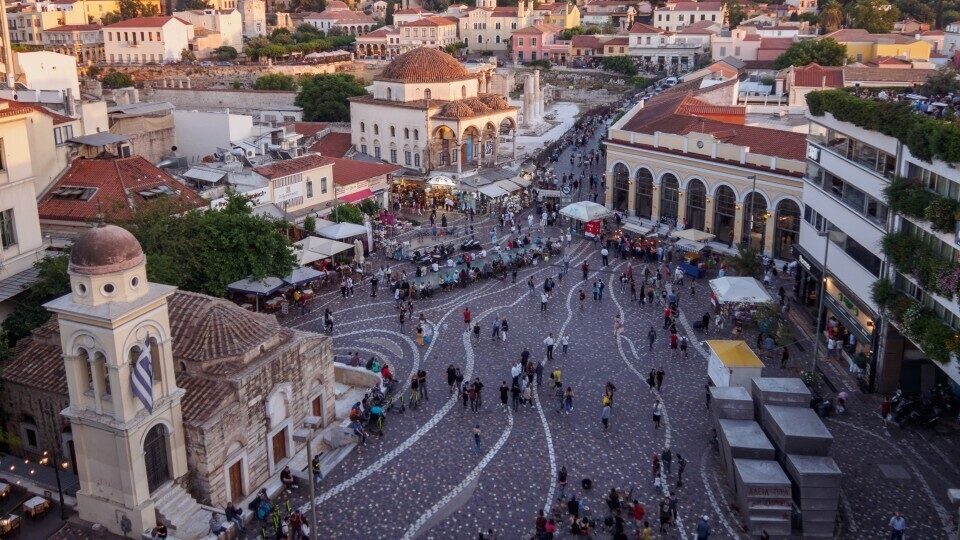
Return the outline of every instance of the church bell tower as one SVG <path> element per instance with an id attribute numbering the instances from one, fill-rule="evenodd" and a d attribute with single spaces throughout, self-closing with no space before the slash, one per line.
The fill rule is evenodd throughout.
<path id="1" fill-rule="evenodd" d="M 69 269 L 71 292 L 44 305 L 57 315 L 70 404 L 61 414 L 71 422 L 80 486 L 77 496 L 80 519 L 102 524 L 115 534 L 136 537 L 157 524 L 152 492 L 188 473 L 181 410 L 182 389 L 176 386 L 166 299 L 175 292 L 175 287 L 147 282 L 144 252 L 135 237 L 123 228 L 106 224 L 82 233 L 71 249 Z"/>

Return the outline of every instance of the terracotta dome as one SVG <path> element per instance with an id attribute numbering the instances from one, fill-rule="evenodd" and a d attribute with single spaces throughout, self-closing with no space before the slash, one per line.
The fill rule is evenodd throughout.
<path id="1" fill-rule="evenodd" d="M 421 47 L 412 50 L 399 56 L 390 63 L 377 78 L 377 80 L 395 81 L 406 83 L 429 83 L 446 82 L 470 79 L 474 77 L 463 66 L 460 62 L 450 55 L 437 49 Z"/>
<path id="2" fill-rule="evenodd" d="M 473 97 L 462 100 L 462 102 L 469 106 L 476 114 L 482 114 L 491 112 L 492 108 L 487 105 L 480 99 L 476 97 Z"/>
<path id="3" fill-rule="evenodd" d="M 497 111 L 509 109 L 509 105 L 504 97 L 496 94 L 485 94 L 478 97 L 482 102 L 493 110 Z"/>
<path id="4" fill-rule="evenodd" d="M 467 118 L 475 115 L 473 109 L 462 101 L 455 101 L 445 105 L 442 109 L 440 115 L 441 116 L 449 118 Z"/>
<path id="5" fill-rule="evenodd" d="M 100 225 L 81 234 L 71 248 L 69 270 L 74 273 L 89 275 L 99 275 L 124 271 L 145 263 L 145 258 L 141 245 L 133 235 L 125 229 L 114 225 Z"/>

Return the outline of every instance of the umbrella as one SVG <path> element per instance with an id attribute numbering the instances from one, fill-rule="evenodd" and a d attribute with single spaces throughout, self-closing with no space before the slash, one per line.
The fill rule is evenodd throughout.
<path id="1" fill-rule="evenodd" d="M 708 233 L 695 229 L 685 229 L 683 230 L 674 231 L 671 235 L 673 238 L 689 240 L 695 242 L 706 242 L 715 238 L 715 234 Z"/>
<path id="2" fill-rule="evenodd" d="M 338 240 L 355 236 L 366 234 L 366 227 L 352 223 L 346 222 L 328 226 L 317 230 L 317 234 L 326 238 Z"/>
<path id="3" fill-rule="evenodd" d="M 362 265 L 364 261 L 364 251 L 362 241 L 358 238 L 354 240 L 354 259 L 356 263 Z"/>
<path id="4" fill-rule="evenodd" d="M 298 259 L 298 264 L 302 266 L 318 260 L 329 258 L 336 254 L 347 250 L 351 248 L 351 244 L 330 239 L 310 236 L 293 244 L 299 250 L 295 253 Z"/>
<path id="5" fill-rule="evenodd" d="M 583 222 L 598 220 L 612 216 L 613 212 L 602 205 L 589 201 L 581 201 L 571 204 L 560 210 L 561 214 L 570 218 Z"/>
<path id="6" fill-rule="evenodd" d="M 246 278 L 232 283 L 227 286 L 228 291 L 236 292 L 246 294 L 251 294 L 256 296 L 256 310 L 259 311 L 259 297 L 272 294 L 284 286 L 284 282 L 280 279 L 275 277 L 267 277 L 256 281 L 252 278 Z"/>
<path id="7" fill-rule="evenodd" d="M 751 304 L 770 303 L 774 300 L 759 281 L 751 277 L 723 277 L 710 280 L 709 284 L 719 303 L 744 303 Z"/>
<path id="8" fill-rule="evenodd" d="M 310 267 L 298 267 L 293 269 L 291 273 L 282 279 L 288 284 L 296 286 L 313 281 L 324 274 Z"/>

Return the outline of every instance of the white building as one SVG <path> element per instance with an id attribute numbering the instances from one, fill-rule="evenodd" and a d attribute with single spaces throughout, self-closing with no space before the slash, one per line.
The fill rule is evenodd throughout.
<path id="1" fill-rule="evenodd" d="M 960 50 L 960 22 L 955 22 L 946 26 L 944 34 L 944 42 L 942 54 L 952 59 Z"/>
<path id="2" fill-rule="evenodd" d="M 194 26 L 195 31 L 201 28 L 214 33 L 219 33 L 222 46 L 230 46 L 240 51 L 243 45 L 243 22 L 240 12 L 235 9 L 221 10 L 209 9 L 175 12 L 174 16 Z"/>
<path id="3" fill-rule="evenodd" d="M 241 0 L 239 8 L 243 24 L 243 36 L 249 38 L 257 37 L 265 34 L 267 27 L 265 2 L 262 0 Z"/>
<path id="4" fill-rule="evenodd" d="M 20 52 L 14 53 L 14 58 L 17 76 L 17 81 L 33 90 L 71 92 L 74 99 L 79 99 L 80 95 L 76 58 L 72 56 L 48 51 L 38 51 L 34 52 Z"/>
<path id="5" fill-rule="evenodd" d="M 74 56 L 78 63 L 89 64 L 104 61 L 104 49 L 102 27 L 96 24 L 85 24 L 81 25 L 68 25 L 55 27 L 43 32 L 42 38 L 45 49 L 60 53 Z"/>
<path id="6" fill-rule="evenodd" d="M 629 43 L 628 54 L 640 60 L 646 66 L 678 67 L 683 71 L 696 65 L 696 60 L 708 49 L 710 42 L 710 36 L 720 32 L 719 24 L 706 21 L 685 28 L 678 32 L 668 32 L 643 23 L 636 23 L 629 29 Z"/>
<path id="7" fill-rule="evenodd" d="M 319 13 L 312 12 L 301 15 L 303 22 L 325 32 L 335 29 L 339 29 L 350 35 L 362 35 L 372 30 L 377 23 L 372 17 L 362 12 L 352 11 L 344 3 L 337 0 L 327 3 L 325 10 Z"/>
<path id="8" fill-rule="evenodd" d="M 131 64 L 162 63 L 180 60 L 182 51 L 189 50 L 190 43 L 194 36 L 193 25 L 179 18 L 170 16 L 158 16 L 154 17 L 142 17 L 125 20 L 104 28 L 105 53 L 108 63 Z"/>
<path id="9" fill-rule="evenodd" d="M 421 171 L 445 170 L 458 173 L 480 167 L 496 165 L 500 150 L 498 142 L 501 136 L 514 136 L 516 127 L 517 109 L 510 106 L 502 95 L 489 93 L 491 71 L 472 73 L 453 57 L 436 49 L 421 47 L 403 54 L 395 59 L 374 79 L 372 95 L 350 98 L 352 144 L 356 150 L 388 162 Z"/>
<path id="10" fill-rule="evenodd" d="M 458 34 L 458 19 L 452 17 L 432 16 L 402 25 L 399 29 L 399 52 L 402 53 L 421 46 L 436 48 L 441 48 L 459 41 Z"/>
<path id="11" fill-rule="evenodd" d="M 726 18 L 726 8 L 722 2 L 707 1 L 703 2 L 687 1 L 669 2 L 663 6 L 655 9 L 653 17 L 653 25 L 658 28 L 669 31 L 676 31 L 692 24 L 703 21 L 708 21 L 724 25 Z"/>
<path id="12" fill-rule="evenodd" d="M 224 148 L 230 148 L 231 142 L 238 141 L 256 134 L 260 128 L 255 127 L 252 116 L 236 114 L 225 112 L 207 112 L 192 110 L 174 110 L 173 114 L 176 139 L 179 154 L 186 157 L 190 162 L 195 162 Z"/>

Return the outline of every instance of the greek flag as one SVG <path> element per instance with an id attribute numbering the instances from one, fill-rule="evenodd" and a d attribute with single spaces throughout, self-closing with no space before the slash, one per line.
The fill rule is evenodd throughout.
<path id="1" fill-rule="evenodd" d="M 149 344 L 145 342 L 136 363 L 131 371 L 131 383 L 134 394 L 141 402 L 148 412 L 152 413 L 153 406 L 152 385 L 153 381 L 152 372 L 152 361 Z"/>

